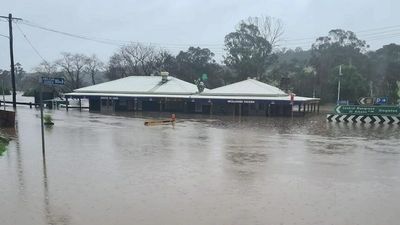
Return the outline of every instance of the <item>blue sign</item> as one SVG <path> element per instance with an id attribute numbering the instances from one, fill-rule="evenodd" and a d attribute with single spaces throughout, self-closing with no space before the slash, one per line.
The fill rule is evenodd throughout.
<path id="1" fill-rule="evenodd" d="M 42 83 L 46 85 L 52 85 L 53 83 L 53 79 L 51 78 L 46 77 L 42 77 Z"/>
<path id="2" fill-rule="evenodd" d="M 384 105 L 388 103 L 388 97 L 377 97 L 379 98 L 375 98 L 375 104 L 378 105 Z"/>
<path id="3" fill-rule="evenodd" d="M 54 82 L 53 83 L 57 85 L 64 85 L 65 81 L 64 83 L 64 78 L 54 78 Z"/>
<path id="4" fill-rule="evenodd" d="M 65 81 L 64 83 L 64 78 L 56 78 L 42 77 L 42 83 L 45 85 L 64 85 Z"/>
<path id="5" fill-rule="evenodd" d="M 337 103 L 337 105 L 349 105 L 349 101 L 347 100 L 339 100 Z"/>

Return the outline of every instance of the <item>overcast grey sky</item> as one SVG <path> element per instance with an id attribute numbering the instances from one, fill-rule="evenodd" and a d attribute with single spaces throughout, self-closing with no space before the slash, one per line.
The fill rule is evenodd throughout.
<path id="1" fill-rule="evenodd" d="M 292 48 L 299 46 L 305 49 L 310 48 L 313 39 L 297 40 L 292 39 L 314 38 L 327 34 L 330 29 L 341 28 L 354 31 L 364 31 L 357 34 L 369 43 L 372 49 L 376 49 L 387 43 L 398 43 L 400 39 L 400 15 L 397 11 L 400 7 L 400 1 L 396 0 L 288 0 L 226 0 L 222 1 L 202 0 L 177 0 L 173 1 L 159 0 L 136 1 L 132 0 L 66 0 L 62 1 L 54 0 L 19 0 L 7 1 L 3 0 L 1 4 L 0 15 L 6 16 L 10 13 L 31 23 L 65 32 L 97 38 L 148 43 L 170 50 L 174 54 L 191 46 L 209 47 L 217 56 L 218 61 L 224 53 L 223 46 L 224 36 L 233 30 L 240 20 L 253 16 L 267 15 L 282 19 L 285 26 L 284 39 L 292 40 L 281 44 Z M 19 28 L 24 32 L 33 45 L 46 60 L 51 61 L 55 60 L 61 52 L 96 54 L 105 62 L 117 50 L 117 45 L 105 44 L 73 38 L 27 26 L 19 23 Z M 14 34 L 15 62 L 20 62 L 28 72 L 42 61 L 23 37 L 18 27 L 14 26 Z M 0 36 L 0 69 L 9 69 L 9 61 L 8 40 Z M 0 23 L 0 35 L 4 35 L 8 35 L 8 25 L 3 19 Z M 385 30 L 371 30 L 371 29 L 395 26 Z"/>

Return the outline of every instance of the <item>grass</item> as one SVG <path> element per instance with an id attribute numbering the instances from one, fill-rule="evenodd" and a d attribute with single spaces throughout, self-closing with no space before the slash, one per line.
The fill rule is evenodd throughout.
<path id="1" fill-rule="evenodd" d="M 54 124 L 53 121 L 52 116 L 47 114 L 43 117 L 44 121 L 44 124 L 52 124 L 50 125 Z"/>
<path id="2" fill-rule="evenodd" d="M 3 154 L 7 149 L 7 144 L 2 142 L 0 142 L 0 156 L 4 155 Z"/>
<path id="3" fill-rule="evenodd" d="M 7 149 L 7 147 L 9 143 L 9 139 L 5 137 L 1 136 L 0 137 L 0 156 L 4 155 L 3 154 Z"/>

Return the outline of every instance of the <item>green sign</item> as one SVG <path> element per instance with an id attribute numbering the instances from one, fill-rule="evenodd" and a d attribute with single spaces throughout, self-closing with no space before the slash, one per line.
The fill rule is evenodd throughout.
<path id="1" fill-rule="evenodd" d="M 339 105 L 335 107 L 335 112 L 339 114 L 344 114 L 365 115 L 396 115 L 396 116 L 400 115 L 400 107 L 396 106 L 368 106 L 348 105 Z"/>

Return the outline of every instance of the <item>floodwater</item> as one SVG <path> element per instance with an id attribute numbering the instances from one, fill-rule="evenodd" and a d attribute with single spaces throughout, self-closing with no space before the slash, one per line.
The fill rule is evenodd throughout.
<path id="1" fill-rule="evenodd" d="M 298 224 L 302 225 L 341 224 L 355 225 L 400 224 L 400 130 L 398 126 L 341 124 L 325 122 L 324 114 L 302 118 L 283 118 L 177 115 L 177 125 L 143 126 L 144 121 L 160 114 L 107 115 L 75 110 L 48 111 L 54 117 L 55 126 L 45 130 L 46 146 L 46 164 L 42 162 L 39 110 L 18 107 L 16 129 L 2 129 L 1 134 L 12 137 L 8 150 L 0 158 L 0 225 L 26 224 L 97 225 L 123 224 L 166 225 L 190 224 L 197 225 Z"/>

